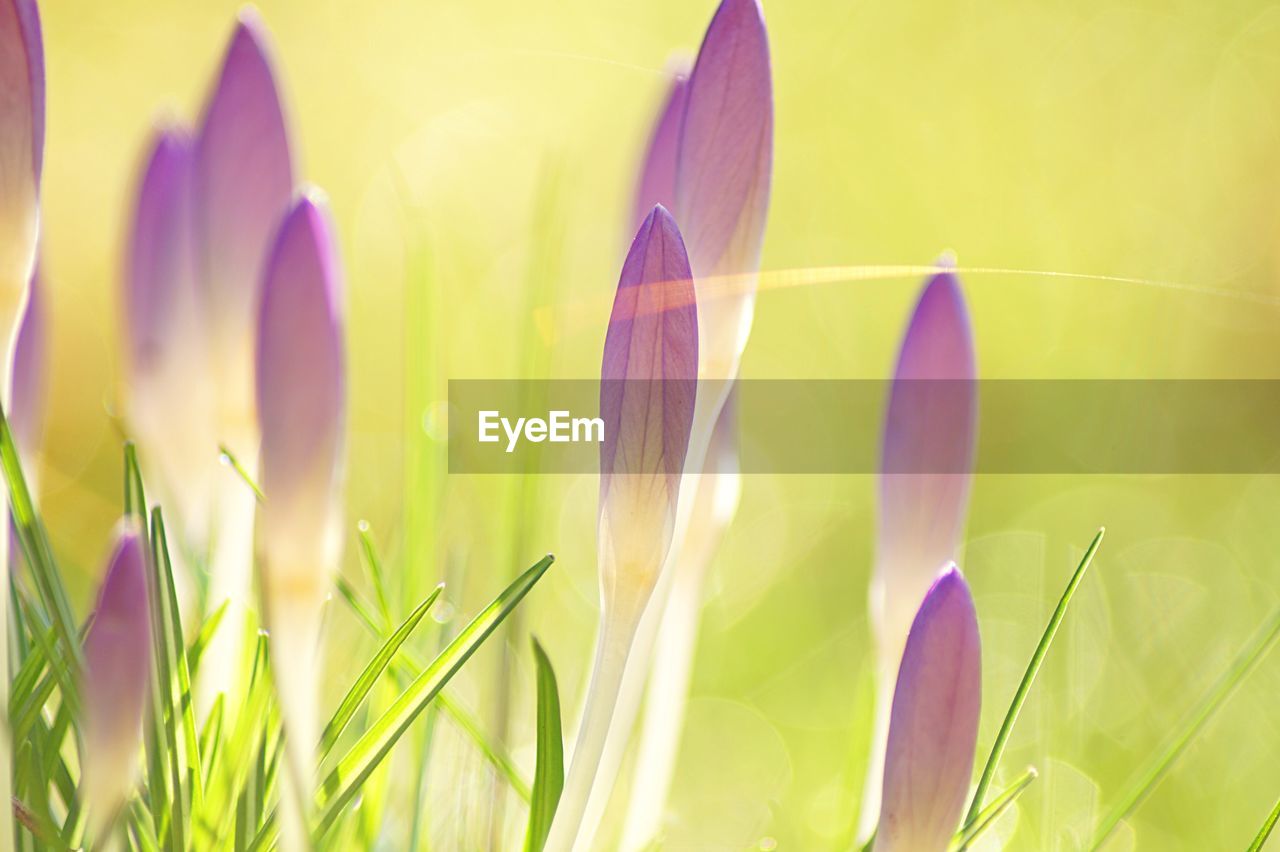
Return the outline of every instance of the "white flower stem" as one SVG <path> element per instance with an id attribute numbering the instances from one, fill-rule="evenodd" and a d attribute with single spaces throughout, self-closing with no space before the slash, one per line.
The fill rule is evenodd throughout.
<path id="1" fill-rule="evenodd" d="M 583 820 L 601 765 L 601 758 L 612 723 L 629 657 L 633 648 L 640 619 L 652 592 L 651 588 L 614 607 L 607 606 L 603 611 L 594 664 L 588 689 L 584 713 L 561 797 L 545 848 L 546 852 L 566 852 L 590 848 L 590 834 L 584 830 Z M 612 778 L 601 777 L 602 786 L 612 787 Z"/>
<path id="2" fill-rule="evenodd" d="M 220 693 L 231 695 L 239 682 L 246 613 L 252 593 L 253 539 L 257 497 L 232 469 L 223 468 L 215 477 L 215 514 L 211 539 L 211 558 L 208 608 L 211 612 L 227 600 L 227 608 L 201 662 L 196 688 L 196 706 L 200 717 L 205 717 Z M 242 465 L 254 465 L 247 470 L 250 476 L 256 475 L 256 452 L 239 458 Z M 232 701 L 227 706 L 230 711 L 235 708 Z"/>
<path id="3" fill-rule="evenodd" d="M 316 749 L 319 738 L 317 704 L 319 699 L 320 663 L 319 645 L 323 601 L 305 598 L 271 599 L 268 615 L 272 670 L 284 728 L 284 762 L 280 776 L 281 847 L 286 852 L 305 852 L 311 848 L 309 829 L 316 767 Z"/>
<path id="4" fill-rule="evenodd" d="M 676 563 L 674 584 L 663 611 L 654 649 L 629 804 L 620 847 L 625 851 L 646 849 L 659 834 L 674 772 L 684 723 L 703 600 L 706 560 Z"/>

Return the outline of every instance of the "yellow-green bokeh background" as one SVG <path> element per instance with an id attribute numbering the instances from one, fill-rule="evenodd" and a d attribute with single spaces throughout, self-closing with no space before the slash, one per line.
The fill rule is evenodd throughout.
<path id="1" fill-rule="evenodd" d="M 777 120 L 774 192 L 763 262 L 767 269 L 928 261 L 949 247 L 965 265 L 1105 274 L 1174 282 L 1190 290 L 1022 275 L 966 275 L 983 377 L 1274 377 L 1280 370 L 1280 306 L 1194 290 L 1280 295 L 1280 8 L 1260 0 L 1055 0 L 974 2 L 765 0 L 773 50 Z M 453 605 L 468 614 L 545 550 L 561 559 L 524 608 L 524 624 L 549 646 L 571 716 L 583 687 L 595 621 L 594 483 L 562 476 L 537 483 L 536 529 L 513 555 L 512 480 L 455 478 L 446 483 L 436 558 L 405 566 L 406 428 L 435 422 L 414 403 L 442 394 L 406 362 L 433 351 L 439 379 L 528 376 L 520 342 L 533 325 L 528 289 L 548 288 L 534 340 L 548 343 L 551 374 L 582 379 L 594 375 L 625 234 L 633 175 L 671 51 L 697 48 L 712 0 L 560 0 L 538 3 L 503 0 L 264 0 L 305 177 L 329 193 L 348 275 L 351 385 L 350 519 L 367 518 L 391 566 L 434 582 L 451 563 Z M 1034 763 L 1043 773 L 1020 806 L 1013 849 L 1071 849 L 1277 602 L 1280 482 L 1242 477 L 979 477 L 963 565 L 975 588 L 985 643 L 983 753 L 1060 588 L 1097 525 L 1109 535 L 1012 741 L 1003 780 Z M 669 836 L 672 848 L 827 849 L 844 829 L 860 778 L 849 766 L 867 647 L 864 611 L 873 522 L 870 477 L 747 478 L 741 512 L 713 574 Z M 43 240 L 56 350 L 42 495 L 55 547 L 86 598 L 121 500 L 117 294 L 131 193 L 150 128 L 158 116 L 194 120 L 236 14 L 236 2 L 43 2 L 49 93 Z M 1119 835 L 1114 849 L 1242 849 L 1280 791 L 1280 658 L 1265 663 Z M 767 290 L 742 370 L 749 377 L 884 377 L 918 281 L 891 280 Z M 441 849 L 479 843 L 485 769 L 461 741 L 440 755 L 429 815 Z M 513 751 L 529 767 L 532 712 L 529 654 L 518 639 Z M 492 719 L 497 654 L 487 648 L 461 688 L 465 700 Z M 349 623 L 333 618 L 334 691 L 367 649 Z M 410 288 L 435 314 L 428 324 L 404 306 Z M 343 572 L 360 576 L 351 547 Z"/>

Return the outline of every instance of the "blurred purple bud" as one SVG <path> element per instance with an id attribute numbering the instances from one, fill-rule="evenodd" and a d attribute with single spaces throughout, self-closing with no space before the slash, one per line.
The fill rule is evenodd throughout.
<path id="1" fill-rule="evenodd" d="M 103 826 L 124 802 L 134 783 L 141 743 L 142 726 L 150 681 L 152 642 L 147 587 L 148 541 L 135 522 L 127 522 L 117 533 L 114 551 L 101 586 L 93 618 L 84 642 L 85 665 L 82 694 L 85 739 L 82 795 L 94 821 Z"/>
<path id="2" fill-rule="evenodd" d="M 687 87 L 687 101 L 681 130 L 676 173 L 676 213 L 684 228 L 692 268 L 697 277 L 754 272 L 758 266 L 770 190 L 772 159 L 773 107 L 768 39 L 759 0 L 723 0 L 708 28 Z"/>
<path id="3" fill-rule="evenodd" d="M 638 228 L 657 204 L 674 210 L 676 190 L 676 162 L 685 105 L 689 71 L 687 62 L 679 61 L 670 75 L 668 90 L 651 134 L 635 192 L 632 228 Z"/>
<path id="4" fill-rule="evenodd" d="M 601 545 L 610 556 L 602 563 L 627 571 L 656 572 L 669 549 L 680 479 L 688 447 L 695 403 L 698 356 L 697 310 L 692 279 L 684 244 L 674 219 L 657 205 L 639 228 L 622 270 L 604 346 L 600 406 L 605 431 L 600 454 Z"/>
<path id="5" fill-rule="evenodd" d="M 0 89 L 0 113 L 3 117 L 3 140 L 5 168 L 0 173 L 12 177 L 12 173 L 23 172 L 33 175 L 38 188 L 42 169 L 45 122 L 45 72 L 40 18 L 36 0 L 0 0 L 0 78 L 4 84 Z M 30 167 L 21 164 L 24 159 Z"/>
<path id="6" fill-rule="evenodd" d="M 981 699 L 981 663 L 980 638 L 973 601 L 963 576 L 952 563 L 943 571 L 926 595 L 911 628 L 899 670 L 891 714 L 880 817 L 875 852 L 945 852 L 961 819 L 968 794 L 974 759 Z"/>
<path id="7" fill-rule="evenodd" d="M 326 561 L 331 557 L 343 448 L 345 389 L 340 271 L 335 241 L 326 213 L 314 198 L 303 196 L 290 210 L 276 236 L 266 269 L 259 322 L 256 369 L 257 405 L 261 433 L 260 480 L 266 498 L 260 516 L 270 573 L 316 568 L 316 543 L 323 545 Z"/>
<path id="8" fill-rule="evenodd" d="M 46 414 L 48 355 L 46 301 L 38 265 L 31 279 L 28 300 L 20 321 L 15 348 L 11 379 L 10 423 L 17 446 L 23 459 L 29 484 L 34 472 L 31 467 L 32 460 L 39 450 Z"/>
<path id="9" fill-rule="evenodd" d="M 35 0 L 0 0 L 0 295 L 0 319 L 3 323 L 3 344 L 8 345 L 17 323 L 17 312 L 34 265 L 39 217 L 39 190 L 42 167 L 45 125 L 45 77 L 40 20 Z"/>
<path id="10" fill-rule="evenodd" d="M 172 357 L 171 348 L 184 344 L 192 329 L 197 295 L 191 229 L 191 196 L 192 140 L 181 127 L 158 130 L 139 187 L 126 263 L 124 305 L 131 382 L 144 382 L 144 376 L 161 368 Z"/>
<path id="11" fill-rule="evenodd" d="M 242 12 L 230 42 L 218 82 L 209 99 L 194 149 L 194 216 L 198 273 L 210 313 L 215 368 L 224 371 L 219 388 L 231 416 L 244 418 L 251 403 L 250 387 L 254 318 L 259 302 L 263 267 L 272 238 L 293 198 L 294 176 L 288 129 L 270 57 L 267 33 L 255 11 L 248 9 Z"/>
<path id="12" fill-rule="evenodd" d="M 939 566 L 955 558 L 967 505 L 975 441 L 977 411 L 975 354 L 967 310 L 956 274 L 944 270 L 928 281 L 917 303 L 901 347 L 886 416 L 881 462 L 879 526 L 877 544 L 877 575 L 883 591 L 886 629 L 891 636 L 887 649 L 895 661 L 915 610 Z"/>

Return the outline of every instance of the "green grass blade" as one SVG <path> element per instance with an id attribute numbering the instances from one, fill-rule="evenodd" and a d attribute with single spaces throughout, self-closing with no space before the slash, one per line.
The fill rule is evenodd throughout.
<path id="1" fill-rule="evenodd" d="M 564 763 L 560 700 L 556 679 L 551 661 L 535 638 L 532 643 L 537 670 L 537 759 L 525 848 L 526 852 L 541 852 L 548 836 L 564 783 Z"/>
<path id="2" fill-rule="evenodd" d="M 441 692 L 437 699 L 438 706 L 473 743 L 490 763 L 501 774 L 516 793 L 527 802 L 531 799 L 531 788 L 505 750 L 489 739 L 482 724 L 472 711 L 445 690 Z M 383 635 L 370 608 L 344 578 L 339 577 L 337 585 L 340 594 L 369 632 L 381 639 Z M 426 666 L 407 648 L 402 648 L 399 656 L 392 661 L 391 669 L 397 676 L 402 688 L 417 677 Z"/>
<path id="3" fill-rule="evenodd" d="M 218 759 L 223 738 L 223 733 L 225 693 L 219 693 L 213 703 L 200 735 L 200 743 L 199 747 L 205 774 L 204 783 L 206 787 L 212 783 L 218 763 Z"/>
<path id="4" fill-rule="evenodd" d="M 246 486 L 252 490 L 259 503 L 265 502 L 265 495 L 247 470 L 227 446 L 220 444 L 219 449 L 222 460 L 229 465 Z"/>
<path id="5" fill-rule="evenodd" d="M 371 538 L 369 523 L 361 520 L 357 525 L 360 550 L 370 577 L 378 607 L 383 623 L 384 629 L 389 630 L 394 621 L 390 606 L 382 564 Z"/>
<path id="6" fill-rule="evenodd" d="M 203 798 L 203 775 L 201 767 L 198 733 L 194 715 L 192 683 L 184 641 L 184 633 L 173 574 L 173 567 L 169 554 L 166 529 L 161 511 L 158 507 L 153 510 L 151 527 L 156 557 L 153 569 L 157 582 L 157 587 L 164 596 L 163 605 L 167 617 L 168 647 L 171 667 L 176 674 L 177 706 L 172 709 L 173 714 L 180 716 L 187 767 L 192 783 L 190 793 L 195 808 Z"/>
<path id="7" fill-rule="evenodd" d="M 155 714 L 156 736 L 163 739 L 163 751 L 167 758 L 169 780 L 167 808 L 169 812 L 169 846 L 175 850 L 187 849 L 186 829 L 188 825 L 188 792 L 183 783 L 183 772 L 179 747 L 179 714 L 173 700 L 175 643 L 163 583 L 161 564 L 163 559 L 160 536 L 152 536 L 149 584 L 149 597 L 155 661 Z"/>
<path id="8" fill-rule="evenodd" d="M 971 823 L 961 830 L 953 842 L 953 848 L 958 852 L 963 852 L 971 847 L 1013 804 L 1037 777 L 1035 768 L 1028 768 L 1011 786 L 997 795 L 989 805 L 981 811 Z"/>
<path id="9" fill-rule="evenodd" d="M 137 456 L 136 447 L 131 441 L 126 441 L 124 451 L 125 456 L 124 467 L 124 494 L 123 509 L 126 516 L 132 515 L 145 525 L 147 519 L 148 509 L 140 467 Z"/>
<path id="10" fill-rule="evenodd" d="M 83 655 L 69 601 L 52 553 L 43 523 L 35 509 L 8 421 L 0 408 L 0 467 L 9 486 L 9 505 L 25 559 L 43 605 L 55 630 L 58 648 L 66 662 L 65 666 L 56 666 L 63 699 L 78 709 L 78 690 L 77 675 L 83 665 Z"/>
<path id="11" fill-rule="evenodd" d="M 322 757 L 327 756 L 363 701 L 401 647 L 418 626 L 440 595 L 443 585 L 438 587 L 422 602 L 375 654 L 350 689 L 323 731 L 320 750 Z"/>
<path id="12" fill-rule="evenodd" d="M 1183 729 L 1158 753 L 1140 774 L 1134 784 L 1119 800 L 1102 821 L 1088 849 L 1098 850 L 1119 824 L 1133 812 L 1147 797 L 1226 700 L 1253 669 L 1280 636 L 1280 612 L 1276 612 L 1244 649 L 1192 713 Z"/>
<path id="13" fill-rule="evenodd" d="M 200 661 L 206 648 L 208 647 L 220 625 L 230 603 L 229 599 L 224 601 L 203 622 L 197 635 L 188 648 L 186 654 L 188 671 L 193 678 L 198 672 Z"/>
<path id="14" fill-rule="evenodd" d="M 976 789 L 967 815 L 963 824 L 966 829 L 974 824 L 982 810 L 985 797 L 994 779 L 996 770 L 1018 717 L 1075 593 L 1095 555 L 1105 534 L 1105 527 L 1098 531 L 1068 583 L 1044 631 L 1012 700 L 995 740 Z"/>
<path id="15" fill-rule="evenodd" d="M 383 759 L 411 724 L 478 648 L 502 622 L 541 578 L 553 562 L 553 557 L 547 556 L 527 571 L 505 590 L 461 632 L 392 705 L 386 714 L 372 725 L 326 777 L 321 786 L 320 815 L 316 835 L 323 836 L 333 824 L 338 815 L 357 793 L 364 781 Z"/>
<path id="16" fill-rule="evenodd" d="M 1248 848 L 1246 852 L 1261 852 L 1280 818 L 1280 801 L 1278 801 Z"/>

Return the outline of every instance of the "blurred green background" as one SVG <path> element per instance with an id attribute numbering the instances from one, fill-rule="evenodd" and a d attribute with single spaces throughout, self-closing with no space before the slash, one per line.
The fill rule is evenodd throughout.
<path id="1" fill-rule="evenodd" d="M 1278 377 L 1280 350 L 1280 6 L 1261 2 L 1038 0 L 973 2 L 765 0 L 773 53 L 777 118 L 774 190 L 764 255 L 765 270 L 928 261 L 952 248 L 963 265 L 1128 276 L 1184 285 L 1176 288 L 1017 274 L 965 275 L 983 377 Z M 438 465 L 445 379 L 597 375 L 608 307 L 622 256 L 634 173 L 672 51 L 697 49 L 713 1 L 264 0 L 304 175 L 330 195 L 348 276 L 351 388 L 350 525 L 363 518 L 392 568 L 422 589 L 447 575 L 452 610 L 468 615 L 546 550 L 560 560 L 523 609 L 523 625 L 547 644 L 573 715 L 585 680 L 597 614 L 594 554 L 595 482 L 589 477 L 446 477 Z M 1017 849 L 1075 849 L 1145 757 L 1158 746 L 1280 599 L 1280 482 L 1262 477 L 981 477 L 976 482 L 963 567 L 975 588 L 985 642 L 983 756 L 1051 607 L 1097 526 L 1109 532 L 1003 761 L 1006 783 L 1030 763 L 1043 773 L 997 833 Z M 867 657 L 865 598 L 874 527 L 871 477 L 752 477 L 713 575 L 668 836 L 669 849 L 827 849 L 845 832 L 862 778 L 851 759 Z M 117 295 L 132 191 L 149 131 L 160 116 L 195 121 L 237 12 L 237 2 L 43 2 L 49 93 L 42 256 L 54 306 L 52 412 L 43 460 L 43 501 L 55 548 L 87 594 L 121 504 Z M 1265 661 L 1109 849 L 1243 849 L 1280 791 L 1280 658 Z M 758 378 L 885 377 L 919 281 L 886 279 L 763 291 L 742 374 Z M 432 835 L 442 849 L 484 846 L 489 771 L 463 739 L 438 748 L 427 799 Z M 525 636 L 513 644 L 514 692 L 499 690 L 500 652 L 487 647 L 467 673 L 461 695 L 493 726 L 509 700 L 512 750 L 526 768 L 532 764 L 532 669 Z M 335 691 L 370 648 L 345 612 L 334 611 L 329 648 Z M 354 546 L 343 573 L 359 577 Z"/>

